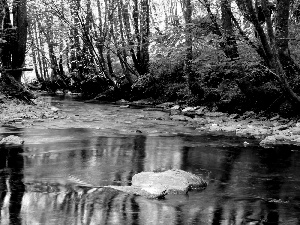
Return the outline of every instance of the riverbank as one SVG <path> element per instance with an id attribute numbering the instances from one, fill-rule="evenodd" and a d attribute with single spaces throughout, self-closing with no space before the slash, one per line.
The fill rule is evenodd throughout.
<path id="1" fill-rule="evenodd" d="M 0 94 L 0 122 L 1 126 L 15 126 L 19 127 L 28 126 L 32 125 L 34 123 L 38 123 L 43 122 L 47 120 L 59 119 L 63 119 L 67 116 L 63 112 L 56 107 L 51 106 L 50 104 L 43 101 L 41 97 L 37 97 L 36 99 L 32 99 L 32 104 L 28 104 L 15 98 L 5 96 Z"/>
<path id="2" fill-rule="evenodd" d="M 123 100 L 114 103 L 116 107 L 125 108 L 140 108 L 145 111 L 150 110 L 155 110 L 167 112 L 167 116 L 157 116 L 154 120 L 170 121 L 174 121 L 179 123 L 183 123 L 199 132 L 211 132 L 226 133 L 230 135 L 235 135 L 243 137 L 259 139 L 261 146 L 268 147 L 285 144 L 290 145 L 300 145 L 300 121 L 293 119 L 285 119 L 277 115 L 272 118 L 261 117 L 252 112 L 247 112 L 241 115 L 210 111 L 207 107 L 202 106 L 194 107 L 184 107 L 171 102 L 155 105 L 145 101 L 130 102 Z M 59 121 L 64 121 L 73 117 L 79 119 L 87 119 L 76 115 L 70 115 L 60 109 L 49 104 L 43 101 L 42 97 L 38 97 L 33 100 L 34 105 L 25 104 L 18 100 L 9 98 L 2 95 L 0 97 L 0 124 L 3 126 L 30 127 L 45 122 L 50 122 L 54 120 Z M 71 127 L 75 124 L 70 122 L 67 125 Z M 100 101 L 95 103 L 102 104 Z M 249 144 L 245 141 L 244 145 Z"/>

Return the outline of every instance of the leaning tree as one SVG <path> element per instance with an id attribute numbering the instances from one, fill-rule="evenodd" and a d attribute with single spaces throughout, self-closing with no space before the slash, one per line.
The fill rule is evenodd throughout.
<path id="1" fill-rule="evenodd" d="M 292 0 L 277 0 L 276 5 L 270 1 L 266 0 L 236 0 L 237 5 L 243 15 L 253 26 L 260 46 L 257 49 L 261 50 L 260 54 L 264 60 L 265 65 L 269 70 L 278 80 L 286 97 L 295 105 L 300 105 L 300 97 L 293 91 L 289 82 L 289 78 L 300 75 L 300 69 L 291 56 L 289 46 L 289 28 L 290 12 Z M 274 15 L 272 15 L 272 11 L 274 11 Z"/>

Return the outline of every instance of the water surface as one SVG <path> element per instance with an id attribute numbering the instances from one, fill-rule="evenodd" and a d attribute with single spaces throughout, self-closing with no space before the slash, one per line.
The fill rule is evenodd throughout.
<path id="1" fill-rule="evenodd" d="M 206 225 L 225 224 L 255 224 L 273 215 L 279 215 L 279 219 L 272 224 L 300 224 L 300 150 L 292 147 L 282 147 L 266 149 L 259 147 L 254 140 L 246 140 L 251 144 L 245 148 L 243 144 L 245 139 L 221 135 L 200 133 L 189 123 L 168 121 L 166 112 L 139 109 L 121 108 L 119 106 L 90 104 L 68 99 L 47 99 L 70 114 L 70 119 L 63 121 L 52 121 L 44 125 L 22 129 L 11 127 L 2 127 L 0 131 L 2 137 L 12 134 L 18 135 L 25 139 L 25 147 L 12 149 L 0 147 L 0 224 L 42 224 L 53 225 L 64 224 L 68 225 L 103 224 L 134 224 L 138 225 L 159 224 L 202 224 Z M 188 195 L 168 196 L 163 200 L 151 200 L 107 189 L 85 187 L 84 182 L 96 186 L 113 185 L 129 185 L 133 175 L 142 171 L 161 171 L 174 168 L 181 169 L 204 177 L 208 182 L 207 188 L 201 191 L 191 191 Z M 143 133 L 135 133 L 138 128 Z"/>

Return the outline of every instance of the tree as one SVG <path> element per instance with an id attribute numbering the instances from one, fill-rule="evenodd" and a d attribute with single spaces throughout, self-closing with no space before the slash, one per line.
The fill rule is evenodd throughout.
<path id="1" fill-rule="evenodd" d="M 187 80 L 188 86 L 192 93 L 194 92 L 193 90 L 193 86 L 195 82 L 195 79 L 194 74 L 192 70 L 193 50 L 193 46 L 192 27 L 192 12 L 193 8 L 192 7 L 191 0 L 183 0 L 183 11 L 185 23 L 185 43 L 186 47 L 185 56 L 185 69 L 184 69 Z"/>
<path id="2" fill-rule="evenodd" d="M 235 36 L 233 30 L 232 14 L 230 1 L 226 0 L 221 0 L 221 12 L 222 18 L 223 36 L 224 42 L 222 43 L 224 51 L 226 56 L 231 59 L 235 59 L 239 57 L 236 40 L 235 41 Z"/>
<path id="3" fill-rule="evenodd" d="M 239 8 L 243 13 L 247 20 L 252 23 L 257 33 L 258 38 L 260 39 L 260 43 L 263 48 L 268 60 L 266 63 L 270 70 L 276 77 L 280 83 L 282 87 L 284 93 L 291 102 L 296 105 L 300 105 L 300 98 L 292 89 L 288 81 L 287 74 L 290 74 L 291 64 L 296 65 L 290 56 L 289 52 L 288 43 L 288 22 L 289 14 L 290 0 L 278 0 L 277 2 L 275 20 L 275 33 L 274 30 L 274 25 L 271 18 L 270 3 L 266 0 L 261 0 L 261 1 L 259 6 L 257 1 L 254 8 L 252 0 L 247 0 L 243 1 L 239 0 L 235 0 Z M 266 21 L 266 27 L 267 33 L 265 32 L 259 19 L 258 12 L 258 8 L 261 7 L 265 23 Z M 298 68 L 293 67 L 293 71 L 297 72 Z"/>
<path id="4" fill-rule="evenodd" d="M 10 14 L 8 6 L 6 1 L 4 1 L 5 9 L 6 13 L 4 21 L 4 27 L 6 39 L 6 43 L 2 51 L 2 63 L 5 69 L 10 69 L 9 74 L 13 76 L 17 81 L 21 82 L 22 70 L 23 65 L 24 67 L 26 49 L 27 35 L 27 13 L 26 0 L 13 0 L 13 7 L 12 11 L 13 15 L 13 28 L 10 24 L 10 17 L 9 19 Z"/>

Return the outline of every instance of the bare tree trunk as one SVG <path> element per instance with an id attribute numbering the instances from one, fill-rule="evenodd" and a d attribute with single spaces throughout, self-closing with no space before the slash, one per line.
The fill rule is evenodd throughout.
<path id="1" fill-rule="evenodd" d="M 141 38 L 140 57 L 141 73 L 144 74 L 148 73 L 149 71 L 149 45 L 150 25 L 150 15 L 149 0 L 141 0 L 141 8 L 140 27 Z"/>
<path id="2" fill-rule="evenodd" d="M 229 1 L 227 0 L 221 0 L 222 23 L 224 33 L 223 36 L 225 41 L 224 42 L 224 51 L 226 56 L 231 59 L 234 59 L 239 57 L 238 48 L 237 50 L 237 45 L 233 31 L 233 25 L 231 15 L 232 14 L 231 9 L 231 5 Z"/>
<path id="3" fill-rule="evenodd" d="M 136 52 L 136 56 L 139 64 L 139 68 L 138 70 L 140 73 L 141 69 L 141 64 L 140 66 L 141 58 L 141 38 L 139 20 L 140 12 L 139 14 L 138 0 L 133 0 L 134 5 L 132 15 L 133 19 L 133 23 L 135 34 L 136 41 L 137 43 Z"/>
<path id="4" fill-rule="evenodd" d="M 126 47 L 125 43 L 124 30 L 123 24 L 122 9 L 122 4 L 123 6 L 122 0 L 120 0 L 118 3 L 118 14 L 119 26 L 120 34 L 122 49 L 119 57 L 120 63 L 122 67 L 123 72 L 126 78 L 131 85 L 133 84 L 133 80 L 131 75 L 129 72 L 127 57 Z M 115 24 L 115 29 L 117 29 L 117 24 Z"/>
<path id="5" fill-rule="evenodd" d="M 277 0 L 276 8 L 277 8 L 275 16 L 275 36 L 279 54 L 279 58 L 281 62 L 286 73 L 287 77 L 295 77 L 295 75 L 300 75 L 300 68 L 297 64 L 292 58 L 290 54 L 289 45 L 289 24 L 290 10 L 291 0 Z"/>
<path id="6" fill-rule="evenodd" d="M 7 1 L 3 1 L 3 9 L 2 13 L 3 17 L 1 23 L 2 21 L 1 27 L 2 25 L 3 32 L 3 36 L 6 36 L 5 40 L 6 42 L 7 43 L 3 44 L 1 51 L 1 57 L 2 65 L 5 69 L 6 68 L 10 69 L 11 67 L 12 62 L 11 61 L 11 49 L 12 41 L 13 37 L 8 33 L 10 28 L 12 27 L 11 25 L 10 14 L 9 5 L 8 7 Z"/>
<path id="7" fill-rule="evenodd" d="M 38 29 L 36 25 L 37 23 L 35 20 L 33 26 L 34 31 L 35 47 L 38 49 L 37 54 L 37 60 L 39 67 L 39 69 L 41 77 L 42 80 L 46 80 L 46 75 L 44 71 L 45 71 L 44 69 L 44 65 L 42 57 L 44 57 L 44 55 L 40 53 L 41 49 L 41 43 L 39 34 L 38 36 L 38 32 L 37 28 Z"/>
<path id="8" fill-rule="evenodd" d="M 104 2 L 106 3 L 105 10 L 105 21 L 103 22 L 102 18 L 102 14 L 101 9 L 100 0 L 97 0 L 97 7 L 99 19 L 99 24 L 98 26 L 99 36 L 96 30 L 95 34 L 97 43 L 96 44 L 96 48 L 97 48 L 100 60 L 99 61 L 99 65 L 102 69 L 103 73 L 106 75 L 108 75 L 108 70 L 106 62 L 104 55 L 104 45 L 106 37 L 106 32 L 105 32 L 107 25 L 107 21 L 106 16 L 108 13 L 107 1 Z"/>
<path id="9" fill-rule="evenodd" d="M 183 0 L 183 10 L 185 22 L 185 43 L 186 47 L 185 58 L 185 66 L 184 70 L 187 80 L 188 86 L 191 92 L 194 94 L 193 88 L 195 81 L 195 79 L 194 74 L 192 70 L 192 64 L 193 54 L 192 50 L 193 42 L 191 30 L 192 16 L 192 7 L 191 0 Z"/>
<path id="10" fill-rule="evenodd" d="M 34 29 L 33 25 L 31 25 L 29 30 L 28 33 L 31 44 L 32 57 L 34 68 L 34 69 L 38 82 L 42 82 L 43 81 L 40 74 L 39 75 L 39 70 L 38 68 L 36 52 L 34 36 L 33 35 L 33 29 Z"/>
<path id="11" fill-rule="evenodd" d="M 27 4 L 26 0 L 14 0 L 13 5 L 13 19 L 14 25 L 16 28 L 16 41 L 15 41 L 13 46 L 12 47 L 12 69 L 16 69 L 21 68 L 24 66 L 25 60 L 26 47 L 27 37 Z M 15 71 L 11 73 L 16 80 L 20 82 L 21 81 L 22 71 Z"/>
<path id="12" fill-rule="evenodd" d="M 131 57 L 134 64 L 134 66 L 138 73 L 140 74 L 140 67 L 138 59 L 133 48 L 134 48 L 134 43 L 133 38 L 131 32 L 130 20 L 129 11 L 129 4 L 127 1 L 124 6 L 122 3 L 122 0 L 120 0 L 121 7 L 123 10 L 123 18 L 125 31 L 126 37 L 128 41 L 128 43 L 130 50 Z"/>
<path id="13" fill-rule="evenodd" d="M 78 16 L 78 12 L 80 8 L 80 0 L 72 0 L 70 4 L 70 8 L 72 20 L 72 26 L 70 30 L 70 58 L 71 68 L 71 72 L 77 71 L 77 72 L 80 78 L 81 76 L 81 69 L 79 65 L 80 65 L 81 57 L 81 52 L 79 34 L 79 30 L 80 22 Z"/>

